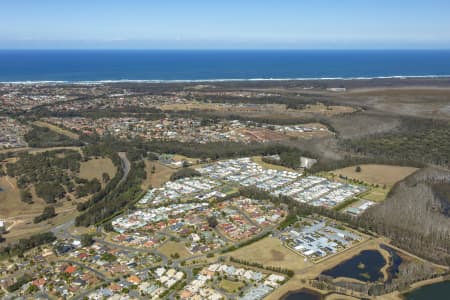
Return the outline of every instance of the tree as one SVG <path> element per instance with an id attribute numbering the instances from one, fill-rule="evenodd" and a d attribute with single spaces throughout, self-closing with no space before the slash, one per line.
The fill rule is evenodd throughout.
<path id="1" fill-rule="evenodd" d="M 106 222 L 104 225 L 104 230 L 107 232 L 113 232 L 114 230 L 113 226 L 111 222 Z"/>
<path id="2" fill-rule="evenodd" d="M 109 174 L 105 172 L 102 174 L 102 179 L 104 184 L 105 183 L 109 182 L 110 178 Z"/>
<path id="3" fill-rule="evenodd" d="M 214 216 L 209 216 L 207 219 L 207 220 L 209 227 L 214 228 L 218 225 L 218 222 L 216 217 Z"/>
<path id="4" fill-rule="evenodd" d="M 20 194 L 21 198 L 21 202 L 22 201 L 26 203 L 31 204 L 33 203 L 32 198 L 32 194 L 27 190 L 21 190 Z"/>
<path id="5" fill-rule="evenodd" d="M 170 176 L 170 180 L 172 181 L 183 178 L 201 176 L 201 174 L 196 170 L 189 168 L 183 168 L 175 172 Z"/>
<path id="6" fill-rule="evenodd" d="M 55 203 L 57 199 L 60 199 L 64 197 L 66 192 L 65 191 L 61 184 L 57 183 L 54 183 L 47 182 L 43 183 L 39 183 L 35 185 L 36 193 L 39 197 L 43 198 L 46 203 Z"/>
<path id="7" fill-rule="evenodd" d="M 358 173 L 362 171 L 361 167 L 360 166 L 356 166 L 355 171 L 355 172 L 359 172 Z"/>
<path id="8" fill-rule="evenodd" d="M 52 218 L 55 216 L 56 216 L 55 208 L 51 206 L 46 206 L 48 207 L 45 207 L 42 214 L 35 217 L 34 219 L 34 223 L 38 223 L 45 220 Z"/>
<path id="9" fill-rule="evenodd" d="M 81 243 L 82 246 L 85 247 L 91 246 L 94 242 L 93 236 L 90 234 L 83 234 L 80 239 Z"/>

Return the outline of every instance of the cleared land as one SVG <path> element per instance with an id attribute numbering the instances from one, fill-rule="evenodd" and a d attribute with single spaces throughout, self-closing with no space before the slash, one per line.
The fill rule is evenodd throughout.
<path id="1" fill-rule="evenodd" d="M 178 254 L 180 259 L 181 258 L 186 258 L 192 255 L 187 251 L 187 250 L 183 243 L 179 242 L 178 242 L 169 241 L 165 243 L 157 250 L 159 251 L 170 259 L 173 255 Z"/>
<path id="2" fill-rule="evenodd" d="M 365 182 L 370 184 L 387 185 L 392 185 L 399 181 L 403 180 L 406 177 L 415 172 L 418 168 L 409 167 L 397 166 L 370 164 L 365 165 L 360 165 L 361 169 L 361 172 L 356 172 L 356 166 L 349 167 L 332 171 L 335 175 L 342 175 L 354 179 L 361 180 Z"/>
<path id="3" fill-rule="evenodd" d="M 309 262 L 305 262 L 303 257 L 294 253 L 290 250 L 282 245 L 280 239 L 268 237 L 261 240 L 229 253 L 230 256 L 240 259 L 263 264 L 265 266 L 272 266 L 290 269 L 297 273 L 306 267 L 307 267 L 313 264 Z"/>
<path id="4" fill-rule="evenodd" d="M 164 183 L 168 181 L 170 177 L 176 170 L 165 166 L 157 162 L 145 160 L 146 169 L 147 177 L 142 184 L 142 188 L 146 189 L 150 187 L 161 187 Z M 152 173 L 152 170 L 154 166 L 154 173 Z"/>
<path id="5" fill-rule="evenodd" d="M 80 168 L 80 177 L 89 180 L 96 178 L 101 182 L 102 180 L 102 174 L 106 173 L 112 178 L 116 175 L 117 170 L 110 158 L 98 158 L 96 159 L 92 159 L 81 163 Z"/>
<path id="6" fill-rule="evenodd" d="M 220 286 L 219 287 L 226 291 L 226 292 L 231 293 L 235 292 L 240 288 L 244 286 L 245 284 L 241 282 L 232 281 L 224 279 L 220 282 Z"/>
<path id="7" fill-rule="evenodd" d="M 364 199 L 373 201 L 378 202 L 383 201 L 386 199 L 388 192 L 389 194 L 390 188 L 388 187 L 385 188 L 381 187 L 376 187 L 378 188 L 371 188 L 368 193 L 362 196 L 361 198 Z"/>
<path id="8" fill-rule="evenodd" d="M 17 186 L 16 179 L 12 178 L 8 176 L 0 177 L 0 186 L 4 190 L 0 194 L 0 217 L 6 218 L 11 217 L 30 214 L 37 214 L 41 213 L 43 209 L 46 205 L 44 201 L 40 199 L 33 199 L 34 203 L 32 204 L 28 204 L 22 201 L 20 195 L 20 190 Z"/>

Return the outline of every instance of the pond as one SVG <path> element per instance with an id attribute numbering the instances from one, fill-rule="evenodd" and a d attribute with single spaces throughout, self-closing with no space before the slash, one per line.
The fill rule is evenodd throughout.
<path id="1" fill-rule="evenodd" d="M 431 299 L 436 300 L 440 300 L 449 299 L 450 291 L 450 281 L 441 282 L 421 287 L 416 289 L 411 292 L 404 295 L 406 300 L 427 300 Z"/>
<path id="2" fill-rule="evenodd" d="M 389 252 L 390 256 L 389 266 L 386 271 L 387 271 L 388 277 L 387 282 L 389 283 L 391 282 L 393 278 L 395 278 L 399 271 L 399 267 L 403 261 L 402 257 L 392 248 L 384 244 L 381 244 L 380 247 L 385 250 Z"/>
<path id="3" fill-rule="evenodd" d="M 386 264 L 387 262 L 379 251 L 375 250 L 365 250 L 357 255 L 341 263 L 333 268 L 327 270 L 322 273 L 322 275 L 330 276 L 334 278 L 343 277 L 351 278 L 366 282 L 373 282 L 383 278 L 383 274 L 381 270 Z"/>
<path id="4" fill-rule="evenodd" d="M 318 293 L 314 291 L 307 289 L 301 289 L 301 290 L 289 292 L 289 293 L 281 299 L 286 300 L 320 300 L 324 298 Z"/>

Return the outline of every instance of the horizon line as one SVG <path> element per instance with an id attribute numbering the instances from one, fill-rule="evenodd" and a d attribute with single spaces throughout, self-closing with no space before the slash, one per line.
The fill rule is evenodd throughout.
<path id="1" fill-rule="evenodd" d="M 450 48 L 0 48 L 0 51 L 73 51 L 85 51 L 90 50 L 97 51 L 105 51 L 103 50 L 112 51 L 450 51 Z"/>

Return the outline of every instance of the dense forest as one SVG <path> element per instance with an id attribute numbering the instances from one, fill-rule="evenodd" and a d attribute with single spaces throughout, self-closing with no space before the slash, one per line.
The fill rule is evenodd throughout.
<path id="1" fill-rule="evenodd" d="M 350 140 L 346 140 L 341 143 L 357 154 L 361 154 L 373 157 L 378 157 L 386 159 L 402 161 L 413 161 L 450 167 L 450 122 L 446 121 L 430 120 L 419 120 L 407 118 L 402 121 L 402 126 L 397 130 L 388 133 L 373 135 L 358 139 Z"/>
<path id="2" fill-rule="evenodd" d="M 30 147 L 46 147 L 69 146 L 80 146 L 83 144 L 79 140 L 75 140 L 68 137 L 64 135 L 57 133 L 46 127 L 33 126 L 31 130 L 25 134 L 25 139 Z"/>
<path id="3" fill-rule="evenodd" d="M 173 173 L 170 177 L 170 180 L 173 181 L 179 179 L 191 177 L 201 176 L 201 175 L 197 170 L 190 168 L 182 168 Z"/>
<path id="4" fill-rule="evenodd" d="M 450 186 L 450 173 L 439 169 L 427 168 L 417 172 L 398 184 L 393 188 L 385 201 L 379 205 L 370 208 L 361 216 L 375 231 L 392 239 L 396 245 L 420 256 L 436 262 L 450 264 L 450 219 L 447 214 L 450 198 L 443 199 L 442 190 L 437 191 L 432 187 L 441 186 Z"/>

